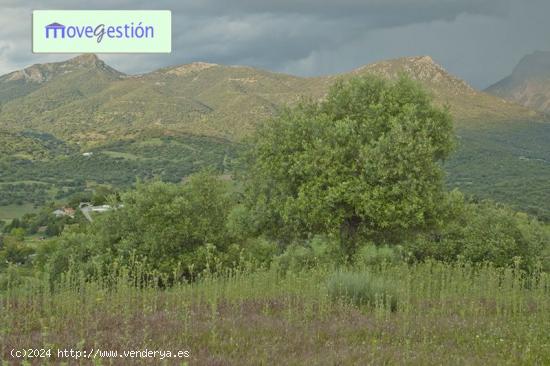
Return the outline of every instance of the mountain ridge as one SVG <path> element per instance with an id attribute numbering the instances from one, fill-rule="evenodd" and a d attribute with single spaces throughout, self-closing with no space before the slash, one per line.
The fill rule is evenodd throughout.
<path id="1" fill-rule="evenodd" d="M 50 133 L 58 137 L 82 144 L 95 144 L 110 140 L 110 136 L 133 136 L 148 130 L 160 130 L 166 133 L 186 133 L 238 140 L 250 134 L 258 121 L 269 118 L 286 105 L 291 105 L 303 98 L 323 99 L 334 80 L 365 74 L 373 74 L 393 80 L 404 72 L 422 84 L 434 97 L 435 102 L 441 106 L 448 105 L 458 125 L 471 126 L 507 120 L 529 120 L 542 118 L 538 114 L 518 105 L 476 90 L 461 79 L 449 73 L 429 56 L 404 57 L 367 64 L 343 74 L 312 77 L 301 77 L 244 66 L 231 66 L 202 62 L 171 66 L 136 75 L 128 75 L 116 70 L 91 53 L 60 62 L 35 65 L 0 77 L 0 126 L 14 130 L 35 130 Z"/>
<path id="2" fill-rule="evenodd" d="M 28 82 L 42 83 L 51 80 L 51 77 L 58 75 L 59 73 L 73 71 L 69 69 L 71 66 L 78 67 L 96 67 L 101 68 L 114 74 L 125 75 L 125 74 L 109 66 L 95 54 L 83 54 L 64 61 L 39 64 L 34 64 L 23 69 L 17 70 L 0 76 L 0 82 L 13 81 L 22 80 Z"/>
<path id="3" fill-rule="evenodd" d="M 399 72 L 405 72 L 412 76 L 412 78 L 418 81 L 435 84 L 441 83 L 446 81 L 450 81 L 455 84 L 456 93 L 472 93 L 476 90 L 465 81 L 451 74 L 446 70 L 431 57 L 432 56 L 421 56 L 403 57 L 395 59 L 385 60 L 361 66 L 351 71 L 351 73 L 358 73 L 372 71 L 386 78 L 395 78 Z M 396 65 L 398 69 L 396 71 Z"/>

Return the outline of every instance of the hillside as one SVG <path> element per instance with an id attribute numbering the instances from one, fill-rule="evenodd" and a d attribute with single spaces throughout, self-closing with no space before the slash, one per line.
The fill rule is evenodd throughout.
<path id="1" fill-rule="evenodd" d="M 475 90 L 459 79 L 449 74 L 429 57 L 416 57 L 385 61 L 365 66 L 343 75 L 309 78 L 304 78 L 261 70 L 243 66 L 227 66 L 203 63 L 196 63 L 161 69 L 144 75 L 129 76 L 112 69 L 94 55 L 83 55 L 65 62 L 34 66 L 0 77 L 0 99 L 2 106 L 0 113 L 0 126 L 17 131 L 29 129 L 47 132 L 64 139 L 86 145 L 92 145 L 111 140 L 113 135 L 132 137 L 146 131 L 156 130 L 165 133 L 190 133 L 238 140 L 251 132 L 258 121 L 270 117 L 284 105 L 293 103 L 304 97 L 321 98 L 337 78 L 366 73 L 372 73 L 392 78 L 403 72 L 410 74 L 434 94 L 437 103 L 449 106 L 459 125 L 475 124 L 504 120 L 523 120 L 539 118 L 534 112 L 517 105 Z"/>
<path id="2" fill-rule="evenodd" d="M 410 57 L 384 61 L 364 66 L 354 70 L 351 74 L 371 73 L 382 77 L 395 79 L 399 74 L 404 73 L 421 83 L 424 87 L 432 93 L 436 102 L 441 105 L 448 105 L 459 127 L 471 127 L 489 122 L 496 122 L 508 120 L 520 120 L 541 119 L 539 114 L 517 104 L 508 102 L 502 99 L 474 89 L 463 80 L 449 73 L 429 56 Z"/>
<path id="3" fill-rule="evenodd" d="M 293 102 L 303 94 L 316 94 L 321 82 L 249 68 L 198 63 L 162 69 L 144 75 L 127 76 L 112 69 L 94 56 L 81 56 L 66 62 L 33 66 L 25 70 L 6 75 L 0 79 L 0 88 L 4 96 L 0 115 L 0 126 L 17 131 L 27 129 L 45 131 L 73 142 L 84 144 L 95 144 L 104 142 L 114 135 L 129 137 L 139 134 L 144 131 L 181 132 L 236 139 L 250 132 L 255 122 L 271 115 L 284 104 Z M 321 92 L 327 88 L 324 84 Z"/>
<path id="4" fill-rule="evenodd" d="M 113 69 L 100 60 L 96 55 L 90 54 L 86 54 L 74 58 L 64 62 L 41 64 L 36 64 L 21 70 L 15 71 L 6 75 L 0 76 L 0 103 L 4 104 L 15 99 L 20 99 L 27 96 L 40 89 L 44 89 L 50 91 L 58 90 L 77 89 L 83 92 L 93 92 L 104 88 L 106 84 L 123 76 L 123 74 Z M 56 98 L 59 94 L 55 94 L 47 98 L 52 99 Z"/>
<path id="5" fill-rule="evenodd" d="M 393 79 L 403 72 L 421 83 L 433 96 L 436 104 L 448 106 L 455 119 L 460 148 L 447 164 L 449 185 L 481 198 L 494 198 L 550 219 L 550 190 L 544 182 L 550 181 L 550 151 L 547 142 L 550 137 L 550 124 L 545 122 L 543 115 L 514 103 L 474 89 L 461 79 L 452 75 L 428 56 L 395 59 L 364 66 L 343 74 L 306 78 L 276 73 L 245 66 L 227 66 L 200 62 L 164 68 L 142 75 L 126 75 L 110 67 L 94 55 L 83 55 L 64 62 L 36 65 L 0 77 L 0 206 L 25 201 L 24 196 L 33 197 L 34 203 L 67 197 L 79 189 L 89 189 L 98 183 L 123 187 L 134 184 L 136 177 L 143 179 L 154 177 L 174 182 L 204 166 L 213 166 L 222 171 L 229 169 L 235 151 L 234 144 L 250 134 L 258 122 L 272 116 L 285 105 L 291 105 L 303 98 L 321 99 L 336 80 L 364 74 L 373 74 Z M 47 198 L 33 185 L 37 182 L 47 185 Z M 94 157 L 86 160 L 81 154 L 93 150 Z M 30 191 L 40 192 L 29 196 Z"/>
<path id="6" fill-rule="evenodd" d="M 511 75 L 498 82 L 486 89 L 487 92 L 509 100 L 530 108 L 546 113 L 550 112 L 550 52 L 544 52 L 538 51 L 524 57 L 515 68 Z"/>

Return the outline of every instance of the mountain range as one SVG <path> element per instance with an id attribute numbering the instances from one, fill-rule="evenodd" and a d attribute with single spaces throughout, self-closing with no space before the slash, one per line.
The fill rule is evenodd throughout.
<path id="1" fill-rule="evenodd" d="M 505 202 L 543 217 L 550 217 L 550 148 L 547 142 L 550 137 L 550 128 L 541 96 L 535 104 L 504 93 L 522 80 L 535 81 L 545 72 L 550 73 L 550 63 L 542 56 L 529 57 L 518 66 L 510 78 L 485 91 L 477 90 L 450 73 L 428 56 L 398 58 L 363 66 L 343 74 L 314 77 L 300 77 L 243 66 L 229 66 L 200 62 L 164 68 L 140 75 L 128 75 L 114 69 L 93 54 L 85 54 L 63 62 L 33 65 L 24 69 L 0 76 L 0 196 L 18 197 L 0 202 L 0 206 L 14 202 L 25 203 L 29 190 L 38 185 L 54 197 L 65 197 L 78 188 L 88 189 L 95 184 L 130 185 L 138 178 L 158 177 L 174 182 L 205 165 L 213 165 L 222 170 L 229 169 L 234 145 L 251 134 L 258 122 L 274 115 L 285 106 L 294 104 L 304 98 L 318 100 L 323 98 L 332 84 L 339 79 L 371 74 L 391 79 L 406 74 L 421 83 L 439 105 L 448 107 L 454 118 L 459 144 L 458 152 L 446 163 L 449 185 L 479 198 L 490 198 Z M 81 158 L 84 151 L 95 152 L 92 158 Z"/>
<path id="2" fill-rule="evenodd" d="M 361 67 L 341 75 L 306 78 L 276 73 L 244 66 L 227 66 L 200 62 L 165 68 L 141 75 L 126 75 L 110 67 L 92 53 L 61 62 L 33 66 L 0 77 L 0 126 L 13 130 L 39 130 L 79 144 L 92 145 L 111 140 L 113 136 L 134 136 L 144 131 L 160 130 L 166 133 L 188 133 L 237 140 L 249 134 L 257 121 L 270 117 L 284 105 L 292 104 L 303 98 L 322 98 L 336 79 L 371 73 L 394 79 L 403 71 L 424 85 L 434 96 L 436 103 L 448 105 L 459 126 L 507 120 L 521 120 L 542 119 L 539 114 L 522 106 L 474 89 L 462 80 L 448 73 L 428 56 L 395 59 Z"/>

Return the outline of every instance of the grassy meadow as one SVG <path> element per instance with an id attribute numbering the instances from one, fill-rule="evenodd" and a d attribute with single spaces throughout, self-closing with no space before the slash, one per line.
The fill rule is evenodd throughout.
<path id="1" fill-rule="evenodd" d="M 31 204 L 23 204 L 21 205 L 14 204 L 6 206 L 2 206 L 0 210 L 0 221 L 4 220 L 5 221 L 10 221 L 15 218 L 18 218 L 24 215 L 24 214 L 36 212 L 38 210 Z"/>
<path id="2" fill-rule="evenodd" d="M 235 365 L 354 365 L 362 364 L 459 365 L 548 365 L 550 361 L 550 277 L 547 273 L 526 274 L 512 268 L 496 269 L 489 266 L 427 262 L 415 265 L 381 265 L 333 270 L 321 267 L 303 271 L 282 273 L 275 268 L 251 272 L 245 269 L 229 271 L 222 275 L 206 275 L 194 283 L 177 285 L 166 290 L 149 284 L 138 288 L 129 276 L 123 274 L 102 282 L 88 282 L 69 274 L 51 293 L 47 279 L 9 291 L 0 299 L 0 357 L 7 362 L 11 348 L 57 348 L 121 350 L 139 349 L 190 350 L 188 359 L 140 359 L 146 364 Z M 90 360 L 59 359 L 55 355 L 48 359 L 29 359 L 27 364 L 87 364 Z M 131 359 L 97 358 L 92 361 L 96 365 L 135 364 Z M 365 283 L 382 283 L 386 285 L 365 287 Z"/>

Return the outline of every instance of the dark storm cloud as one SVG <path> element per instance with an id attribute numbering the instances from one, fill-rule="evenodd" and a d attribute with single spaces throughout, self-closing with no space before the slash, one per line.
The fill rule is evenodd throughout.
<path id="1" fill-rule="evenodd" d="M 158 67 L 195 61 L 203 61 L 228 64 L 243 64 L 304 75 L 339 72 L 384 58 L 422 54 L 431 54 L 451 71 L 480 86 L 506 74 L 520 56 L 534 48 L 544 48 L 547 42 L 540 37 L 530 42 L 523 39 L 534 29 L 544 33 L 549 27 L 529 20 L 530 15 L 543 13 L 549 7 L 540 0 L 388 0 L 282 0 L 274 1 L 243 0 L 231 1 L 215 0 L 189 1 L 101 0 L 92 2 L 61 0 L 0 0 L 3 10 L 0 14 L 3 31 L 0 35 L 0 74 L 33 63 L 64 59 L 66 55 L 31 55 L 30 50 L 30 13 L 32 9 L 168 9 L 173 11 L 173 52 L 169 55 L 101 55 L 105 60 L 115 67 L 130 73 L 148 71 Z"/>
<path id="2" fill-rule="evenodd" d="M 92 3 L 83 1 L 55 0 L 40 1 L 36 0 L 3 0 L 4 7 L 21 7 L 47 9 L 147 9 L 155 8 L 168 9 L 178 12 L 184 12 L 191 15 L 238 15 L 260 13 L 283 14 L 293 13 L 334 17 L 362 14 L 376 14 L 393 24 L 398 19 L 403 23 L 417 22 L 429 19 L 453 17 L 461 13 L 486 14 L 492 14 L 505 11 L 508 6 L 509 1 L 505 0 L 273 0 L 269 1 L 255 0 L 236 0 L 232 1 L 214 0 L 160 0 L 153 2 L 146 0 L 97 0 Z"/>

